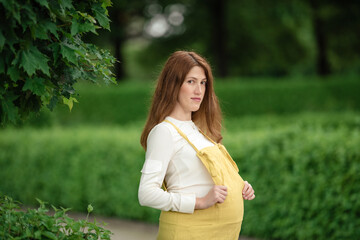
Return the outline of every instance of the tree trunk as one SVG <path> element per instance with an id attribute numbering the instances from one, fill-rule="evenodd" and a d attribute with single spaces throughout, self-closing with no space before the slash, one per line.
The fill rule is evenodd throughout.
<path id="1" fill-rule="evenodd" d="M 225 77 L 228 75 L 227 54 L 227 39 L 226 16 L 226 0 L 213 0 L 208 2 L 211 14 L 212 34 L 211 46 L 214 52 L 215 58 L 216 70 L 217 74 L 221 77 Z"/>
<path id="2" fill-rule="evenodd" d="M 125 74 L 123 60 L 122 48 L 123 44 L 123 38 L 122 38 L 118 36 L 115 39 L 114 37 L 115 53 L 115 57 L 117 61 L 114 65 L 115 70 L 116 78 L 118 82 L 124 79 L 125 78 Z"/>
<path id="3" fill-rule="evenodd" d="M 328 59 L 327 50 L 327 46 L 326 35 L 324 31 L 324 23 L 320 16 L 319 15 L 319 6 L 317 1 L 310 1 L 310 6 L 312 7 L 313 13 L 313 20 L 314 34 L 316 43 L 317 53 L 316 62 L 316 66 L 317 74 L 321 76 L 325 76 L 330 74 L 331 73 L 330 64 Z"/>
<path id="4" fill-rule="evenodd" d="M 123 45 L 126 37 L 125 32 L 125 28 L 127 24 L 127 19 L 126 14 L 123 9 L 119 8 L 117 9 L 113 9 L 113 10 L 109 12 L 111 18 L 113 22 L 111 23 L 112 35 L 112 42 L 114 45 L 114 49 L 115 53 L 114 54 L 117 61 L 114 65 L 115 75 L 116 73 L 116 78 L 118 82 L 123 80 L 124 79 L 126 75 L 124 67 L 124 62 L 122 50 Z"/>

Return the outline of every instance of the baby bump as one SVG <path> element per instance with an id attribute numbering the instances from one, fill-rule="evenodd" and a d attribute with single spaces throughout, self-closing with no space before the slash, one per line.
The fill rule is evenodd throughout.
<path id="1" fill-rule="evenodd" d="M 226 186 L 228 190 L 228 194 L 224 203 L 216 204 L 218 208 L 219 212 L 217 216 L 220 221 L 228 223 L 241 222 L 243 218 L 244 210 L 244 206 L 243 201 L 242 192 L 244 185 L 244 181 L 238 173 L 238 169 L 232 164 L 233 160 L 226 155 L 218 148 L 211 148 L 198 154 L 198 156 L 202 161 L 207 168 L 212 177 L 213 180 L 216 185 L 222 185 Z"/>
<path id="2" fill-rule="evenodd" d="M 244 186 L 244 182 L 241 177 L 237 174 L 232 176 L 229 176 L 228 180 L 226 177 L 224 180 L 224 185 L 227 186 L 228 192 L 226 199 L 223 204 L 218 204 L 219 208 L 219 218 L 223 221 L 229 223 L 240 222 L 243 220 L 244 210 L 244 205 L 243 201 L 242 190 Z"/>
<path id="3" fill-rule="evenodd" d="M 231 179 L 225 178 L 225 183 L 228 188 L 228 194 L 226 200 L 222 203 L 216 204 L 209 208 L 201 210 L 195 210 L 193 214 L 189 214 L 176 212 L 161 212 L 159 229 L 158 240 L 179 239 L 184 240 L 195 239 L 234 240 L 238 238 L 243 218 L 244 210 L 242 194 L 244 183 L 240 176 L 238 174 Z"/>

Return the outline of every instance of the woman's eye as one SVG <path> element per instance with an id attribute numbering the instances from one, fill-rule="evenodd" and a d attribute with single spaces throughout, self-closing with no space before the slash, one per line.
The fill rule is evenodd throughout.
<path id="1" fill-rule="evenodd" d="M 206 83 L 206 81 L 202 81 L 201 84 L 205 85 Z"/>
<path id="2" fill-rule="evenodd" d="M 193 80 L 188 80 L 188 83 L 193 83 L 195 81 Z"/>

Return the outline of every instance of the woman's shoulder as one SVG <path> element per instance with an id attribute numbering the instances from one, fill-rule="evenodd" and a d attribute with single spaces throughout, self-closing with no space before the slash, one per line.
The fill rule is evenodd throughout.
<path id="1" fill-rule="evenodd" d="M 160 122 L 160 123 L 154 126 L 151 130 L 148 136 L 148 141 L 152 139 L 159 139 L 169 140 L 174 138 L 174 133 L 175 133 L 173 128 L 170 123 L 164 122 Z"/>

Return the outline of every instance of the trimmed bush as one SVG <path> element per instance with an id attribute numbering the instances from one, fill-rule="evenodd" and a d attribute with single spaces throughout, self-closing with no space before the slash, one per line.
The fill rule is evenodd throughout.
<path id="1" fill-rule="evenodd" d="M 30 129 L 4 131 L 0 135 L 0 175 L 1 181 L 0 191 L 27 204 L 35 204 L 34 197 L 43 199 L 55 205 L 68 206 L 77 211 L 82 211 L 89 202 L 94 206 L 97 214 L 115 215 L 127 218 L 148 219 L 155 221 L 157 217 L 153 218 L 149 217 L 155 210 L 138 207 L 137 198 L 137 187 L 141 175 L 140 171 L 144 160 L 144 153 L 139 143 L 141 129 L 129 126 L 125 129 L 117 128 L 91 128 L 65 129 L 59 128 L 38 130 Z"/>
<path id="2" fill-rule="evenodd" d="M 332 127 L 310 126 L 300 124 L 276 130 L 272 129 L 227 134 L 227 139 L 232 139 L 225 142 L 237 163 L 243 177 L 250 182 L 256 191 L 256 197 L 254 201 L 246 202 L 245 218 L 243 223 L 242 234 L 261 238 L 280 239 L 357 239 L 360 235 L 360 184 L 360 126 L 360 118 L 357 118 L 357 128 L 348 128 L 344 126 Z"/>
<path id="3" fill-rule="evenodd" d="M 330 79 L 327 81 L 266 81 L 240 82 L 218 82 L 216 86 L 216 91 L 226 117 L 233 118 L 248 115 L 274 114 L 281 115 L 292 114 L 302 112 L 322 112 L 352 110 L 360 110 L 360 96 L 359 92 L 360 86 L 360 82 L 357 78 L 351 79 L 347 78 L 343 79 L 339 77 Z"/>
<path id="4" fill-rule="evenodd" d="M 262 238 L 287 239 L 355 239 L 359 237 L 360 213 L 360 174 L 360 115 L 355 113 L 339 114 L 312 114 L 308 113 L 284 117 L 266 116 L 227 120 L 226 125 L 229 131 L 225 133 L 224 143 L 238 165 L 243 178 L 251 183 L 257 193 L 254 201 L 246 201 L 242 234 Z M 154 222 L 158 221 L 159 211 L 139 206 L 137 198 L 137 191 L 144 154 L 139 143 L 142 124 L 138 123 L 121 128 L 97 127 L 35 129 L 7 129 L 0 132 L 0 191 L 26 203 L 34 204 L 33 199 L 37 197 L 57 205 L 68 206 L 80 211 L 89 203 L 95 206 L 96 213 Z"/>
<path id="5" fill-rule="evenodd" d="M 360 81 L 348 77 L 343 79 L 331 79 L 327 81 L 255 81 L 238 82 L 240 81 L 216 81 L 216 92 L 219 98 L 225 117 L 226 118 L 237 118 L 249 115 L 277 114 L 286 115 L 301 112 L 317 111 L 318 112 L 338 112 L 346 110 L 353 111 L 360 111 L 360 94 L 357 93 L 360 88 Z M 63 125 L 97 125 L 101 124 L 105 125 L 117 125 L 128 124 L 134 121 L 144 121 L 150 104 L 151 95 L 153 91 L 153 85 L 149 83 L 128 82 L 117 85 L 105 86 L 99 86 L 80 84 L 77 88 L 80 95 L 77 97 L 79 104 L 75 103 L 71 114 L 66 106 L 60 106 L 52 113 L 45 109 L 39 117 L 35 117 L 26 124 L 34 126 Z"/>

